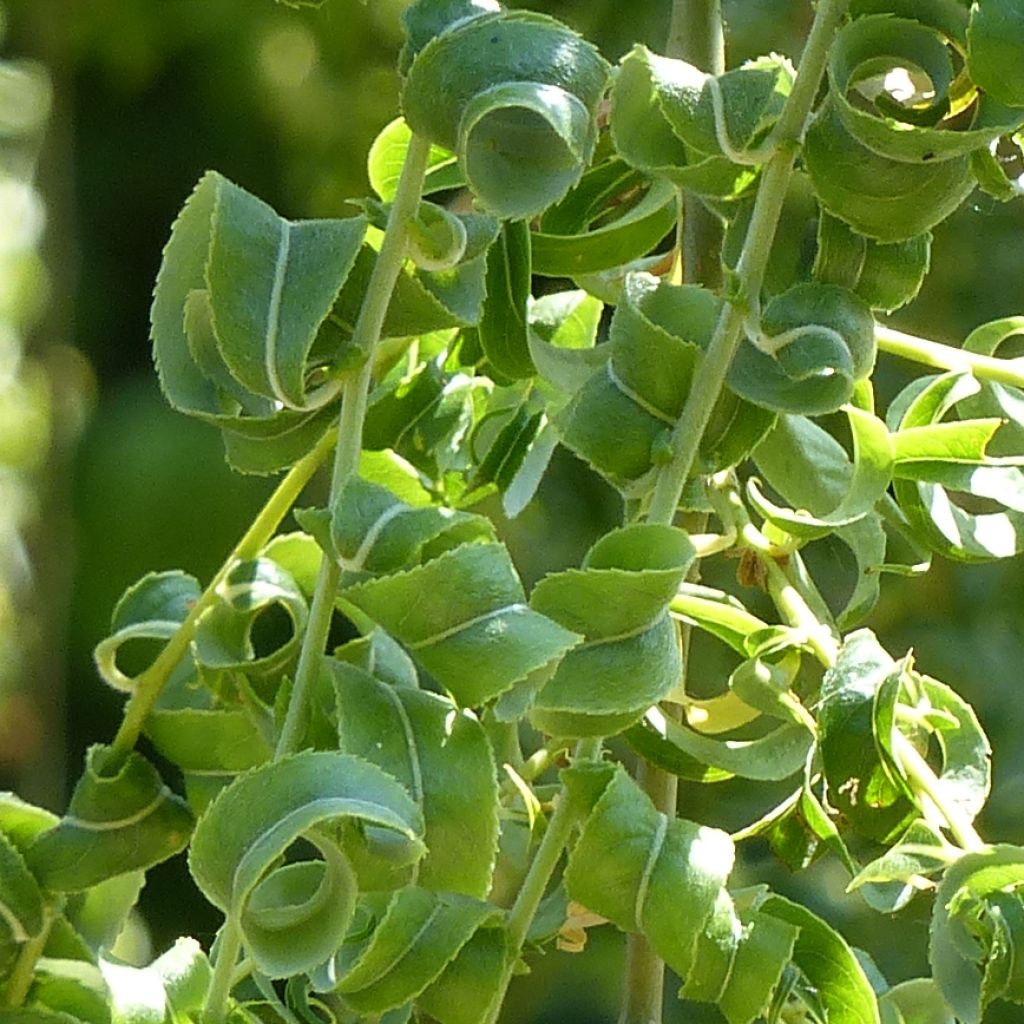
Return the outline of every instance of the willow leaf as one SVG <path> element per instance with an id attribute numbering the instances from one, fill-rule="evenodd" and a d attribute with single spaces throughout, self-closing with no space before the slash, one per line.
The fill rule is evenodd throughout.
<path id="1" fill-rule="evenodd" d="M 681 664 L 673 627 L 667 609 L 695 554 L 684 531 L 658 525 L 637 525 L 609 533 L 589 551 L 581 568 L 547 576 L 533 589 L 531 607 L 585 638 L 583 644 L 566 655 L 535 700 L 531 718 L 540 729 L 558 735 L 606 735 L 632 725 L 650 705 L 668 694 L 679 678 Z M 629 593 L 629 602 L 621 600 L 624 593 Z"/>
<path id="2" fill-rule="evenodd" d="M 392 831 L 414 858 L 423 854 L 421 812 L 400 784 L 378 767 L 353 756 L 334 752 L 304 752 L 249 772 L 224 789 L 206 809 L 198 822 L 189 855 L 189 867 L 200 889 L 211 903 L 240 925 L 250 953 L 260 970 L 269 977 L 284 977 L 317 967 L 332 957 L 344 939 L 354 912 L 356 884 L 347 861 L 329 830 L 346 818 Z M 280 864 L 280 856 L 303 835 L 319 849 L 324 859 Z"/>
<path id="3" fill-rule="evenodd" d="M 134 752 L 122 763 L 113 762 L 112 748 L 94 744 L 87 753 L 85 771 L 75 788 L 67 811 L 54 828 L 37 836 L 25 853 L 30 868 L 45 888 L 61 891 L 78 891 L 127 872 L 147 868 L 181 851 L 188 842 L 194 820 L 186 805 L 165 786 L 155 768 L 140 754 Z"/>
<path id="4" fill-rule="evenodd" d="M 338 695 L 339 749 L 374 762 L 403 784 L 421 808 L 425 827 L 423 839 L 428 851 L 416 867 L 416 883 L 425 889 L 453 892 L 483 898 L 490 889 L 498 839 L 497 783 L 493 757 L 481 724 L 470 713 L 457 710 L 448 700 L 420 690 L 392 687 L 354 666 L 333 661 L 328 663 Z"/>
<path id="5" fill-rule="evenodd" d="M 398 182 L 412 135 L 410 128 L 404 118 L 399 117 L 393 120 L 381 130 L 370 147 L 367 158 L 367 172 L 371 187 L 382 201 L 389 202 L 394 199 Z M 462 175 L 457 166 L 455 153 L 432 144 L 429 154 L 426 174 L 422 194 L 427 195 L 459 186 L 464 183 Z"/>
<path id="6" fill-rule="evenodd" d="M 415 997 L 441 974 L 479 927 L 500 914 L 499 908 L 464 895 L 432 892 L 408 886 L 396 893 L 369 943 L 334 988 L 352 1006 L 362 1012 L 380 1013 L 403 1005 Z"/>
<path id="7" fill-rule="evenodd" d="M 773 894 L 759 907 L 762 912 L 796 926 L 799 930 L 793 952 L 793 961 L 803 974 L 824 1011 L 829 1024 L 881 1024 L 876 997 L 860 963 L 843 938 L 823 920 L 804 907 Z"/>
<path id="8" fill-rule="evenodd" d="M 478 1024 L 498 996 L 502 969 L 509 957 L 507 934 L 502 928 L 481 927 L 461 949 L 455 959 L 449 963 L 440 977 L 421 993 L 416 1004 L 441 1024 Z"/>
<path id="9" fill-rule="evenodd" d="M 849 224 L 856 232 L 883 243 L 901 242 L 923 234 L 954 212 L 974 187 L 968 157 L 956 157 L 924 163 L 909 163 L 891 159 L 870 150 L 851 135 L 836 111 L 834 102 L 828 101 L 808 129 L 803 152 L 805 165 L 822 206 L 831 214 Z"/>
<path id="10" fill-rule="evenodd" d="M 411 128 L 456 153 L 470 187 L 487 209 L 504 219 L 523 219 L 534 215 L 562 197 L 580 177 L 591 156 L 596 138 L 595 111 L 608 77 L 608 67 L 595 48 L 555 20 L 528 12 L 499 12 L 461 20 L 421 46 L 409 65 L 402 95 L 403 111 Z"/>
<path id="11" fill-rule="evenodd" d="M 22 944 L 39 935 L 43 929 L 44 911 L 43 898 L 38 883 L 18 849 L 6 835 L 0 832 L 0 915 L 0 949 L 6 946 Z"/>
<path id="12" fill-rule="evenodd" d="M 1021 47 L 1024 43 L 1024 15 L 1011 0 L 979 0 L 972 8 L 967 36 L 968 48 L 968 69 L 973 80 L 979 87 L 1002 102 L 1014 107 L 1024 107 L 1024 78 L 1021 74 L 1019 59 Z"/>
<path id="13" fill-rule="evenodd" d="M 115 1016 L 111 991 L 99 967 L 87 960 L 66 959 L 47 956 L 37 962 L 30 998 L 30 1005 L 37 1008 L 69 1015 L 85 1024 L 111 1024 Z"/>
<path id="14" fill-rule="evenodd" d="M 498 238 L 488 253 L 486 283 L 487 293 L 478 329 L 481 348 L 498 377 L 513 380 L 533 376 L 536 372 L 529 350 L 527 318 L 531 286 L 531 244 L 529 227 L 525 221 L 512 221 L 503 224 Z"/>
<path id="15" fill-rule="evenodd" d="M 726 833 L 680 819 L 670 819 L 656 811 L 650 800 L 620 767 L 598 800 L 569 859 L 564 881 L 570 897 L 628 932 L 643 931 L 658 954 L 679 974 L 685 977 L 692 967 L 696 941 L 714 912 L 718 897 L 733 863 L 733 847 Z"/>
<path id="16" fill-rule="evenodd" d="M 1021 893 L 1024 882 L 1024 849 L 1008 845 L 997 845 L 978 852 L 966 854 L 947 870 L 937 892 L 931 921 L 929 955 L 933 975 L 946 1001 L 963 1024 L 979 1024 L 989 1003 L 998 998 L 1024 1004 L 1024 977 L 1021 973 L 1019 947 L 1024 938 L 1024 916 L 1022 912 Z"/>

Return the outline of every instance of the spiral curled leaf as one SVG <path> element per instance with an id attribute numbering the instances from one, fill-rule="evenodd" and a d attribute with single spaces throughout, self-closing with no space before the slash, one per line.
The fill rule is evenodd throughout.
<path id="1" fill-rule="evenodd" d="M 392 831 L 414 859 L 423 853 L 421 813 L 400 783 L 376 766 L 350 755 L 333 752 L 305 752 L 250 771 L 221 792 L 199 818 L 189 853 L 189 865 L 195 881 L 208 900 L 240 926 L 249 951 L 261 971 L 269 977 L 283 977 L 313 969 L 329 960 L 341 946 L 352 920 L 357 888 L 351 869 L 331 830 L 347 820 Z M 301 836 L 315 844 L 323 859 L 280 863 L 281 855 Z"/>
<path id="2" fill-rule="evenodd" d="M 967 116 L 958 108 L 955 113 L 958 125 L 968 116 L 971 127 L 954 131 L 944 121 L 950 116 L 955 70 L 944 33 L 917 20 L 883 15 L 858 18 L 841 29 L 831 50 L 828 68 L 832 99 L 845 126 L 860 143 L 884 157 L 911 163 L 924 163 L 965 156 L 1020 125 L 1024 111 L 1013 111 L 982 93 Z M 863 103 L 851 102 L 851 90 L 867 95 L 872 84 L 874 112 L 863 109 Z M 927 87 L 921 86 L 919 95 L 907 69 L 927 79 Z M 891 74 L 901 79 L 898 89 L 889 85 Z"/>
<path id="3" fill-rule="evenodd" d="M 483 704 L 537 673 L 550 672 L 562 655 L 578 641 L 578 636 L 527 606 L 524 590 L 504 546 L 492 541 L 493 529 L 483 517 L 460 515 L 441 509 L 412 510 L 380 488 L 356 482 L 347 486 L 335 508 L 332 531 L 343 567 L 365 569 L 378 546 L 397 542 L 405 557 L 371 564 L 383 565 L 386 571 L 347 587 L 344 596 L 405 646 L 417 662 L 439 681 L 461 707 Z M 425 591 L 435 595 L 429 606 L 420 599 Z"/>
<path id="4" fill-rule="evenodd" d="M 759 339 L 742 341 L 727 377 L 730 389 L 749 401 L 775 411 L 816 415 L 834 411 L 850 400 L 855 383 L 870 375 L 876 354 L 873 317 L 867 305 L 853 293 L 833 285 L 808 283 L 798 285 L 771 300 L 762 313 Z"/>
<path id="5" fill-rule="evenodd" d="M 381 1013 L 406 1005 L 439 977 L 480 927 L 497 919 L 501 913 L 498 907 L 459 893 L 440 893 L 409 885 L 395 893 L 379 923 L 361 949 L 342 951 L 337 963 L 325 971 L 318 982 L 324 982 L 351 1007 L 362 1013 Z"/>
<path id="6" fill-rule="evenodd" d="M 609 359 L 597 369 L 553 421 L 564 444 L 589 463 L 629 497 L 641 497 L 650 490 L 666 439 L 684 408 L 700 353 L 708 346 L 721 305 L 713 293 L 694 286 L 672 286 L 643 273 L 630 275 L 611 324 Z M 770 426 L 774 416 L 757 410 L 728 393 L 716 403 L 700 452 L 710 471 L 740 462 Z"/>
<path id="7" fill-rule="evenodd" d="M 96 744 L 87 752 L 85 772 L 74 789 L 68 810 L 55 827 L 37 836 L 25 853 L 29 867 L 45 888 L 61 891 L 77 891 L 130 871 L 145 869 L 174 855 L 187 846 L 194 819 L 186 804 L 165 786 L 155 768 L 140 754 L 133 752 L 124 763 L 109 768 L 113 749 Z"/>
<path id="8" fill-rule="evenodd" d="M 947 424 L 940 422 L 962 399 L 975 397 L 981 389 L 973 377 L 953 373 L 930 379 L 909 401 L 907 395 L 892 404 L 900 417 L 899 430 L 895 437 L 897 459 L 894 495 L 917 537 L 935 552 L 959 561 L 978 562 L 1010 557 L 1024 549 L 1024 476 L 1016 460 L 988 459 L 983 452 L 1000 421 L 992 419 Z M 998 511 L 974 513 L 959 506 L 951 496 L 951 492 L 971 494 L 1003 507 Z"/>
<path id="9" fill-rule="evenodd" d="M 981 851 L 966 854 L 947 870 L 936 894 L 930 930 L 929 958 L 934 977 L 946 1001 L 963 1024 L 979 1024 L 989 1004 L 998 998 L 1019 1004 L 1024 1003 L 1024 974 L 1021 970 L 1019 950 L 1024 938 L 1024 849 L 1008 845 L 997 845 Z"/>
<path id="10" fill-rule="evenodd" d="M 498 836 L 497 784 L 493 756 L 480 722 L 468 712 L 459 711 L 446 698 L 411 688 L 390 686 L 355 666 L 331 660 L 328 665 L 337 692 L 339 749 L 377 764 L 405 786 L 422 811 L 427 852 L 415 869 L 416 883 L 423 888 L 483 898 L 490 890 Z"/>
<path id="11" fill-rule="evenodd" d="M 1024 41 L 1024 14 L 1012 0 L 979 0 L 972 7 L 967 37 L 968 48 L 967 63 L 972 80 L 983 90 L 1001 102 L 1014 107 L 1024 107 L 1024 78 L 1020 59 Z"/>
<path id="12" fill-rule="evenodd" d="M 269 206 L 212 171 L 203 177 L 175 221 L 157 280 L 151 317 L 154 354 L 164 394 L 175 409 L 221 428 L 237 468 L 262 473 L 289 464 L 307 451 L 325 430 L 331 413 L 327 406 L 339 391 L 338 381 L 309 384 L 334 354 L 322 361 L 310 359 L 315 340 L 352 266 L 366 230 L 364 218 L 291 222 L 278 216 Z"/>
<path id="13" fill-rule="evenodd" d="M 751 164 L 734 162 L 722 152 L 721 140 L 734 154 L 761 138 L 780 110 L 788 84 L 788 71 L 781 65 L 739 68 L 717 79 L 682 61 L 659 56 L 638 45 L 623 60 L 612 89 L 611 128 L 617 151 L 631 166 L 696 194 L 715 199 L 733 200 L 750 190 L 758 173 Z M 729 117 L 739 117 L 736 123 L 729 122 Z"/>
<path id="14" fill-rule="evenodd" d="M 457 153 L 468 184 L 485 208 L 505 220 L 532 217 L 562 197 L 578 181 L 590 159 L 596 140 L 595 112 L 608 78 L 608 67 L 595 48 L 556 20 L 526 12 L 496 12 L 448 22 L 454 12 L 467 5 L 442 4 L 444 31 L 420 45 L 421 25 L 436 29 L 430 3 L 420 3 L 407 21 L 416 33 L 415 52 L 406 73 L 402 98 L 403 112 L 412 130 Z"/>
<path id="15" fill-rule="evenodd" d="M 804 162 L 821 205 L 831 214 L 850 225 L 858 233 L 883 243 L 901 242 L 926 232 L 954 212 L 974 187 L 968 156 L 959 156 L 923 163 L 910 163 L 886 157 L 866 147 L 850 133 L 837 112 L 835 103 L 829 99 L 823 106 L 807 131 L 803 149 Z"/>
<path id="16" fill-rule="evenodd" d="M 682 668 L 675 630 L 667 607 L 696 555 L 684 531 L 659 525 L 636 525 L 609 533 L 590 549 L 580 569 L 549 575 L 534 588 L 530 606 L 584 638 L 584 642 L 565 656 L 535 699 L 530 718 L 542 731 L 561 736 L 610 735 L 635 722 L 649 706 L 665 696 L 677 682 Z"/>
<path id="17" fill-rule="evenodd" d="M 218 588 L 219 600 L 202 615 L 197 623 L 193 651 L 196 662 L 201 668 L 211 671 L 243 670 L 254 679 L 276 680 L 295 661 L 308 614 L 305 598 L 289 573 L 269 557 L 240 562 L 233 567 Z M 270 608 L 282 609 L 291 623 L 290 635 L 275 650 L 258 654 L 253 644 L 252 633 L 260 616 Z"/>
<path id="18" fill-rule="evenodd" d="M 201 593 L 200 585 L 194 577 L 179 571 L 150 573 L 128 588 L 119 600 L 112 613 L 111 632 L 95 649 L 94 659 L 101 678 L 115 689 L 131 692 L 135 687 L 139 673 L 127 675 L 118 664 L 118 653 L 125 645 L 142 641 L 154 641 L 154 657 L 162 644 L 176 633 Z"/>

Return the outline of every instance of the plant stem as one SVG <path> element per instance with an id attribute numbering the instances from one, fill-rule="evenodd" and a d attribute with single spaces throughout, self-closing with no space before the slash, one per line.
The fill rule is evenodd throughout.
<path id="1" fill-rule="evenodd" d="M 222 1024 L 226 1015 L 227 1002 L 233 983 L 235 966 L 241 949 L 242 937 L 240 925 L 234 916 L 228 916 L 219 936 L 219 945 L 212 977 L 205 1004 L 203 1017 L 205 1024 Z"/>
<path id="2" fill-rule="evenodd" d="M 736 279 L 721 314 L 712 339 L 694 377 L 688 400 L 672 435 L 673 460 L 660 472 L 650 511 L 651 522 L 671 523 L 686 481 L 693 468 L 703 433 L 724 385 L 725 377 L 740 341 L 745 313 L 759 295 L 777 225 L 805 126 L 822 78 L 829 49 L 849 0 L 820 0 L 800 63 L 798 76 L 772 136 L 773 152 L 764 169 L 751 220 L 736 271 Z"/>
<path id="3" fill-rule="evenodd" d="M 893 750 L 913 788 L 928 798 L 946 821 L 950 830 L 962 849 L 969 852 L 984 848 L 985 844 L 965 815 L 943 795 L 939 786 L 939 782 L 931 768 L 913 745 L 898 729 L 894 729 L 892 735 Z"/>
<path id="4" fill-rule="evenodd" d="M 34 980 L 34 974 L 37 963 L 47 944 L 52 926 L 61 908 L 51 903 L 44 906 L 42 927 L 39 934 L 26 942 L 21 946 L 14 964 L 3 988 L 0 992 L 0 1008 L 15 1009 L 22 1007 Z"/>
<path id="5" fill-rule="evenodd" d="M 500 1015 L 506 992 L 528 931 L 579 815 L 579 810 L 569 798 L 568 792 L 563 784 L 540 845 L 508 916 L 506 924 L 509 941 L 508 959 L 501 984 L 483 1024 L 496 1024 Z M 578 741 L 573 760 L 594 760 L 599 758 L 602 742 L 599 738 Z"/>
<path id="6" fill-rule="evenodd" d="M 431 145 L 425 137 L 412 134 L 381 245 L 353 333 L 351 345 L 365 357 L 361 367 L 346 377 L 342 395 L 342 409 L 338 429 L 338 439 L 330 492 L 330 507 L 334 505 L 346 482 L 357 474 L 362 445 L 363 428 L 373 370 L 373 358 L 393 291 L 405 259 L 409 226 L 419 203 Z M 329 632 L 341 571 L 332 558 L 323 555 L 300 653 L 293 689 L 275 752 L 275 760 L 297 749 L 301 739 L 309 694 L 317 675 Z"/>
<path id="7" fill-rule="evenodd" d="M 970 352 L 908 334 L 876 323 L 875 336 L 880 350 L 927 366 L 950 371 L 968 372 L 977 378 L 1016 386 L 1024 389 L 1024 360 L 999 358 Z"/>
<path id="8" fill-rule="evenodd" d="M 217 599 L 217 589 L 238 562 L 254 557 L 271 538 L 285 516 L 335 443 L 335 436 L 330 430 L 313 449 L 293 466 L 280 483 L 191 609 L 186 618 L 151 665 L 139 676 L 134 690 L 125 707 L 120 727 L 111 744 L 113 753 L 107 763 L 111 772 L 120 766 L 132 751 L 142 731 L 146 719 L 170 676 L 191 645 L 199 618 Z"/>

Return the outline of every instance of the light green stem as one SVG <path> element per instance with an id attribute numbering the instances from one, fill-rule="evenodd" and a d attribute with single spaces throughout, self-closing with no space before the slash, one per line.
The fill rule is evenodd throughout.
<path id="1" fill-rule="evenodd" d="M 692 471 L 703 434 L 724 384 L 726 374 L 740 341 L 744 317 L 759 294 L 782 207 L 805 126 L 821 82 L 830 46 L 850 0 L 820 0 L 800 63 L 797 78 L 772 137 L 773 152 L 764 169 L 747 235 L 736 269 L 736 276 L 709 346 L 694 377 L 687 402 L 672 435 L 673 460 L 660 472 L 650 510 L 650 521 L 671 523 L 686 481 Z"/>
<path id="2" fill-rule="evenodd" d="M 20 1008 L 27 997 L 35 976 L 35 968 L 47 944 L 52 927 L 60 910 L 59 906 L 49 904 L 44 907 L 42 927 L 39 934 L 22 945 L 12 968 L 0 993 L 0 1008 L 13 1009 Z"/>
<path id="3" fill-rule="evenodd" d="M 973 353 L 898 331 L 876 323 L 875 336 L 880 350 L 921 364 L 948 371 L 968 372 L 977 378 L 1024 388 L 1024 359 L 1005 359 Z"/>
<path id="4" fill-rule="evenodd" d="M 135 689 L 126 705 L 119 729 L 111 744 L 114 753 L 106 764 L 112 772 L 128 757 L 141 734 L 145 721 L 172 673 L 191 645 L 200 616 L 218 600 L 218 588 L 237 563 L 256 556 L 272 537 L 283 519 L 335 443 L 334 433 L 329 431 L 309 453 L 296 463 L 283 479 L 191 609 L 185 619 L 152 664 L 138 677 Z"/>
<path id="5" fill-rule="evenodd" d="M 579 810 L 570 798 L 564 785 L 560 791 L 555 808 L 540 844 L 510 912 L 506 924 L 509 943 L 508 957 L 502 981 L 483 1024 L 495 1024 L 499 1019 L 505 996 L 530 926 L 579 816 Z M 594 760 L 599 757 L 602 743 L 600 739 L 579 740 L 573 760 Z"/>
<path id="6" fill-rule="evenodd" d="M 946 821 L 952 834 L 961 847 L 967 852 L 981 850 L 985 845 L 970 821 L 955 804 L 950 803 L 941 790 L 939 782 L 931 768 L 911 743 L 898 729 L 894 729 L 892 735 L 893 751 L 900 763 L 913 789 L 928 798 Z"/>
<path id="7" fill-rule="evenodd" d="M 242 936 L 240 925 L 233 916 L 229 916 L 220 933 L 217 955 L 204 1009 L 204 1024 L 222 1024 L 226 1015 L 228 998 L 234 981 L 234 970 L 241 950 Z"/>
<path id="8" fill-rule="evenodd" d="M 342 410 L 338 428 L 338 440 L 330 493 L 330 503 L 332 508 L 346 481 L 358 473 L 368 396 L 373 370 L 373 358 L 393 291 L 405 257 L 410 222 L 415 214 L 420 198 L 430 150 L 429 140 L 414 134 L 411 138 L 381 245 L 354 330 L 351 345 L 365 357 L 362 366 L 346 377 L 342 397 Z M 322 558 L 287 712 L 275 750 L 276 759 L 296 750 L 301 741 L 309 695 L 316 677 L 329 632 L 340 576 L 339 567 L 326 554 Z"/>

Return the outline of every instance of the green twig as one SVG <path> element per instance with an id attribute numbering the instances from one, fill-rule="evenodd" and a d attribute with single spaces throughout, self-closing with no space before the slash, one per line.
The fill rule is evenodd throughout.
<path id="1" fill-rule="evenodd" d="M 218 588 L 237 563 L 256 556 L 272 537 L 283 519 L 335 443 L 334 433 L 330 430 L 311 451 L 294 465 L 274 491 L 255 519 L 191 609 L 185 619 L 152 664 L 138 677 L 135 688 L 125 707 L 120 727 L 111 744 L 113 754 L 107 764 L 111 772 L 126 759 L 136 744 L 148 716 L 168 680 L 192 642 L 198 621 L 205 611 L 216 602 Z"/>
<path id="2" fill-rule="evenodd" d="M 702 436 L 724 384 L 726 374 L 740 341 L 744 317 L 750 305 L 759 295 L 771 248 L 803 132 L 821 82 L 829 49 L 850 0 L 820 0 L 800 63 L 798 76 L 771 139 L 774 151 L 764 169 L 747 235 L 736 269 L 736 277 L 709 346 L 694 377 L 688 400 L 672 435 L 673 460 L 660 472 L 652 501 L 649 518 L 655 522 L 672 522 L 685 483 L 693 469 Z"/>
<path id="3" fill-rule="evenodd" d="M 569 798 L 567 790 L 563 785 L 539 847 L 508 916 L 506 924 L 509 942 L 508 957 L 502 981 L 483 1024 L 497 1024 L 506 993 L 530 926 L 579 816 L 579 810 Z M 600 756 L 601 739 L 579 740 L 573 760 L 595 760 Z"/>
<path id="4" fill-rule="evenodd" d="M 234 971 L 242 945 L 242 935 L 240 925 L 235 917 L 229 915 L 219 935 L 219 943 L 213 973 L 204 1008 L 204 1024 L 222 1024 L 226 1015 L 228 998 L 235 979 Z"/>
<path id="5" fill-rule="evenodd" d="M 43 923 L 39 934 L 22 944 L 12 968 L 0 993 L 0 1008 L 9 1009 L 16 1009 L 22 1006 L 27 997 L 34 979 L 37 962 L 42 955 L 49 939 L 50 932 L 63 904 L 63 898 L 60 898 L 60 905 L 46 904 L 43 909 Z"/>
<path id="6" fill-rule="evenodd" d="M 970 373 L 977 378 L 1024 388 L 1024 359 L 1004 359 L 970 352 L 908 334 L 876 323 L 875 336 L 880 350 L 925 365 L 944 370 Z"/>
<path id="7" fill-rule="evenodd" d="M 405 259 L 409 225 L 419 203 L 430 150 L 429 140 L 414 134 L 411 139 L 381 245 L 354 330 L 351 345 L 365 357 L 362 366 L 346 377 L 342 397 L 342 411 L 338 428 L 338 441 L 332 478 L 330 503 L 332 507 L 347 480 L 357 474 L 362 445 L 362 435 L 373 368 L 373 358 L 393 291 Z M 329 632 L 341 572 L 333 560 L 325 555 L 322 559 L 314 592 L 310 615 L 299 656 L 295 680 L 285 719 L 275 750 L 275 759 L 296 750 L 301 740 L 309 694 L 316 677 Z"/>

